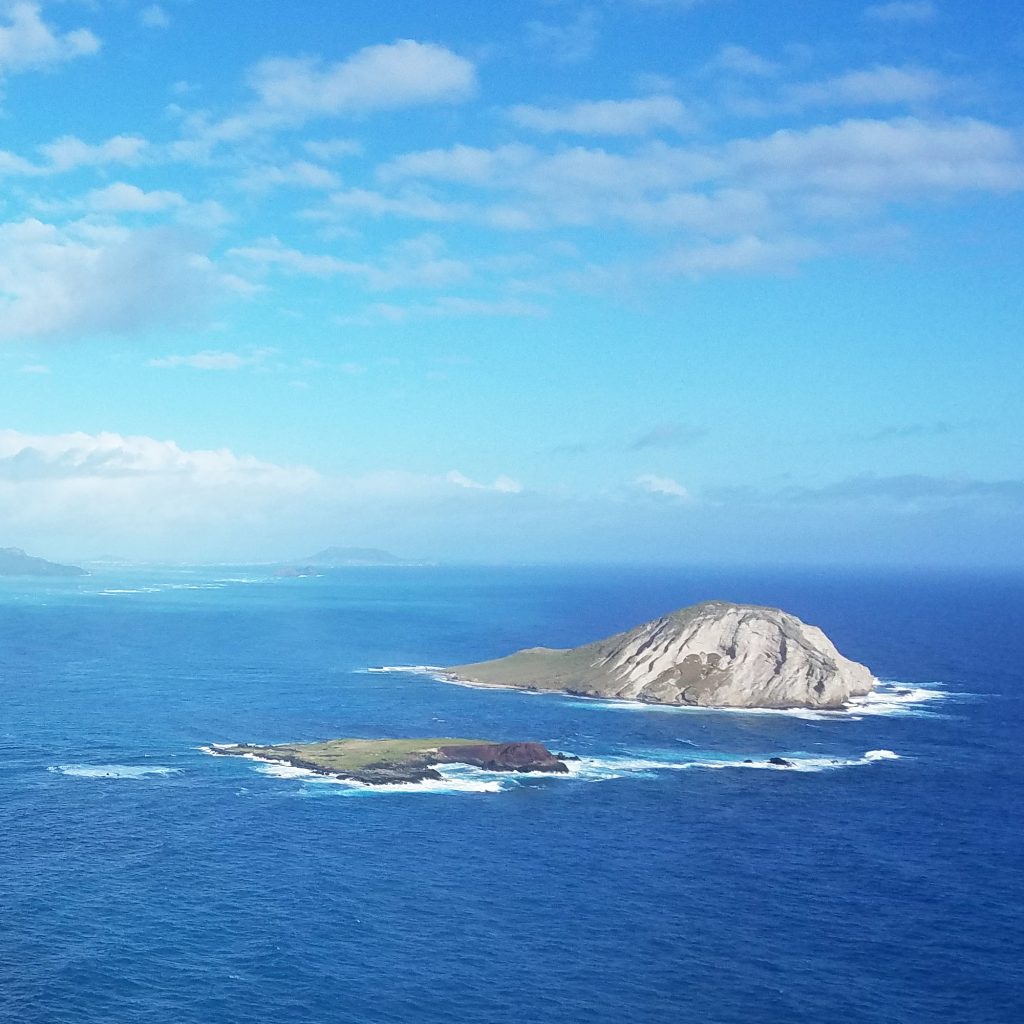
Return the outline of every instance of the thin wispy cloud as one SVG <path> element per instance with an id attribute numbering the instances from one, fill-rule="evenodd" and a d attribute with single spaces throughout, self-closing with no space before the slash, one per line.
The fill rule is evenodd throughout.
<path id="1" fill-rule="evenodd" d="M 276 349 L 262 348 L 243 353 L 220 351 L 206 351 L 185 355 L 172 355 L 149 359 L 146 364 L 151 367 L 166 369 L 188 368 L 207 371 L 234 371 L 263 364 L 267 358 L 275 353 Z"/>
<path id="2" fill-rule="evenodd" d="M 932 21 L 936 18 L 937 10 L 936 5 L 929 0 L 893 0 L 893 2 L 871 4 L 864 9 L 864 15 L 867 19 L 885 23 L 924 24 Z"/>
<path id="3" fill-rule="evenodd" d="M 637 477 L 634 481 L 634 485 L 646 493 L 657 496 L 685 501 L 690 500 L 690 495 L 686 488 L 673 478 L 651 474 L 644 474 Z"/>
<path id="4" fill-rule="evenodd" d="M 657 425 L 633 439 L 627 446 L 627 450 L 635 452 L 653 448 L 679 448 L 693 443 L 707 436 L 708 432 L 705 428 L 681 423 L 663 423 Z"/>

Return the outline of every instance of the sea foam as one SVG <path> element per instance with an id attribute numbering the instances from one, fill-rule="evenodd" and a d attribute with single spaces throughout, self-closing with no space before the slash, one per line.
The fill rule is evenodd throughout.
<path id="1" fill-rule="evenodd" d="M 130 779 L 139 780 L 154 776 L 160 777 L 179 773 L 182 769 L 165 766 L 138 766 L 114 764 L 66 764 L 49 766 L 47 771 L 73 777 L 96 779 Z"/>

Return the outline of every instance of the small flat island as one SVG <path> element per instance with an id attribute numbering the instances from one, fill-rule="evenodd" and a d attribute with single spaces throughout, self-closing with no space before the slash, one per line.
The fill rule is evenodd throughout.
<path id="1" fill-rule="evenodd" d="M 369 784 L 413 783 L 444 779 L 434 766 L 452 763 L 468 764 L 490 771 L 568 773 L 565 755 L 553 755 L 543 744 L 530 742 L 495 742 L 473 739 L 445 738 L 413 739 L 354 739 L 348 738 L 301 744 L 260 745 L 242 744 L 224 745 L 211 748 L 211 752 L 219 756 L 240 756 L 289 765 L 323 775 Z"/>

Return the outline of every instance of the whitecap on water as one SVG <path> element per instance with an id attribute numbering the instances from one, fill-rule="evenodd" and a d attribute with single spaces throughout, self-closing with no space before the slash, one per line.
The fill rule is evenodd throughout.
<path id="1" fill-rule="evenodd" d="M 734 755 L 714 752 L 703 752 L 682 758 L 620 755 L 601 757 L 583 757 L 577 762 L 570 762 L 570 774 L 586 781 L 600 781 L 631 776 L 650 777 L 661 771 L 697 769 L 717 770 L 730 768 L 804 772 L 820 772 L 865 765 L 884 760 L 896 760 L 901 756 L 890 750 L 866 751 L 861 757 L 828 757 L 799 754 L 785 754 L 778 759 L 786 763 L 774 762 L 766 756 L 745 758 Z"/>
<path id="2" fill-rule="evenodd" d="M 152 776 L 159 777 L 179 773 L 182 769 L 165 766 L 138 766 L 114 764 L 66 764 L 49 766 L 48 771 L 74 777 L 96 779 L 145 779 Z"/>

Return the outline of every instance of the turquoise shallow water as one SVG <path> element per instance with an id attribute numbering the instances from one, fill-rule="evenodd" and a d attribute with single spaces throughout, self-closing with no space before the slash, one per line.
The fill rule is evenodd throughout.
<path id="1" fill-rule="evenodd" d="M 1024 1017 L 1020 814 L 1024 581 L 1010 576 L 746 573 L 705 570 L 405 569 L 339 571 L 317 579 L 276 580 L 259 568 L 106 570 L 76 581 L 3 580 L 0 590 L 0 1019 L 28 1024 L 239 1021 L 354 1022 L 828 1022 L 905 1024 L 1013 1022 Z M 708 596 L 781 605 L 826 629 L 843 651 L 914 694 L 870 706 L 845 719 L 662 710 L 445 685 L 424 674 L 368 668 L 468 662 L 532 644 L 576 645 Z M 412 792 L 347 788 L 201 752 L 208 743 L 444 733 L 542 741 L 583 758 L 572 778 L 494 776 L 456 769 L 446 784 Z M 761 767 L 775 753 L 795 759 L 799 772 Z"/>

